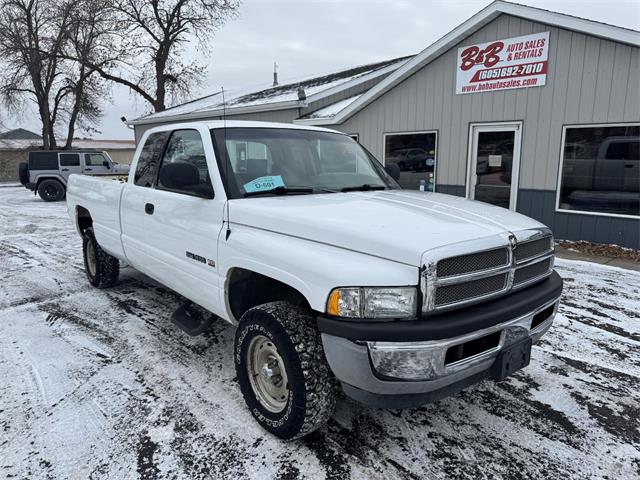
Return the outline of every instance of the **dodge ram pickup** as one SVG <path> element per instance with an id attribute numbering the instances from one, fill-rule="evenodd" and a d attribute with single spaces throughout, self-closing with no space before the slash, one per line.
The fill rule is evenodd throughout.
<path id="1" fill-rule="evenodd" d="M 257 122 L 205 121 L 161 126 L 145 131 L 138 146 L 128 179 L 70 175 L 67 196 L 68 211 L 83 239 L 84 264 L 89 282 L 100 289 L 116 284 L 121 263 L 131 266 L 181 295 L 186 301 L 172 316 L 172 321 L 190 335 L 202 334 L 217 317 L 236 326 L 233 356 L 240 389 L 252 415 L 266 429 L 282 439 L 298 438 L 321 426 L 332 415 L 339 390 L 360 402 L 378 407 L 409 408 L 437 400 L 487 378 L 501 380 L 529 363 L 532 345 L 550 328 L 557 310 L 563 284 L 554 267 L 554 241 L 551 231 L 539 222 L 509 210 L 455 196 L 401 189 L 396 181 L 398 169 L 386 168 L 349 136 L 327 129 Z"/>

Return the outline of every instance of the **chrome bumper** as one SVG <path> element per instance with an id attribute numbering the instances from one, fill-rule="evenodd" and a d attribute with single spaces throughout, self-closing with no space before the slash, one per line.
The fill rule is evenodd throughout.
<path id="1" fill-rule="evenodd" d="M 502 349 L 528 337 L 535 343 L 550 327 L 557 312 L 559 297 L 522 316 L 497 325 L 461 336 L 440 340 L 413 342 L 355 342 L 339 337 L 323 333 L 322 336 L 326 357 L 336 377 L 344 384 L 373 394 L 390 395 L 417 394 L 439 390 L 489 369 Z M 498 332 L 500 336 L 499 341 L 494 347 L 462 360 L 446 364 L 445 359 L 447 352 L 450 348 Z M 554 304 L 553 313 L 541 323 L 531 328 L 534 316 Z"/>

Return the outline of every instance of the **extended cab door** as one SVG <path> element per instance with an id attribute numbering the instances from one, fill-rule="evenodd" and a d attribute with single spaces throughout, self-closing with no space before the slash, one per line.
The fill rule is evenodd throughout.
<path id="1" fill-rule="evenodd" d="M 217 244 L 223 221 L 223 211 L 226 199 L 220 184 L 210 134 L 205 128 L 185 128 L 171 132 L 161 160 L 157 180 L 154 187 L 146 191 L 144 226 L 147 249 L 152 260 L 148 266 L 152 276 L 184 296 L 216 313 L 223 314 L 220 302 L 217 257 Z"/>
<path id="2" fill-rule="evenodd" d="M 148 248 L 144 225 L 146 215 L 145 209 L 148 192 L 155 187 L 160 162 L 167 142 L 171 132 L 162 131 L 152 133 L 147 136 L 142 147 L 134 160 L 135 172 L 130 172 L 128 182 L 123 191 L 120 202 L 121 216 L 122 242 L 126 257 L 130 264 L 144 273 L 151 275 L 150 267 L 155 262 Z"/>

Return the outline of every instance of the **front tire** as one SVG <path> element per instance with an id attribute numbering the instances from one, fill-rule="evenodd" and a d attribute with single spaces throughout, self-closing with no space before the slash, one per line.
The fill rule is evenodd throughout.
<path id="1" fill-rule="evenodd" d="M 64 185 L 60 181 L 53 179 L 46 179 L 39 184 L 37 189 L 38 193 L 42 200 L 46 202 L 51 202 L 58 201 L 62 200 L 65 196 L 66 191 Z"/>
<path id="2" fill-rule="evenodd" d="M 97 241 L 94 234 L 93 228 L 89 227 L 84 231 L 83 242 L 83 253 L 85 270 L 89 281 L 91 285 L 97 288 L 106 288 L 114 286 L 118 279 L 119 275 L 119 260 L 102 250 Z"/>
<path id="3" fill-rule="evenodd" d="M 326 423 L 334 411 L 337 394 L 337 383 L 325 359 L 320 334 L 315 325 L 314 319 L 307 311 L 288 302 L 279 301 L 264 304 L 248 310 L 242 317 L 235 336 L 234 359 L 238 381 L 247 406 L 261 426 L 281 439 L 292 440 L 310 433 Z"/>

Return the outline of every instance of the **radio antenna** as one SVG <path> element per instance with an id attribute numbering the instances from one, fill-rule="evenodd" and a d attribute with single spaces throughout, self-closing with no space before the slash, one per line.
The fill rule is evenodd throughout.
<path id="1" fill-rule="evenodd" d="M 226 211 L 227 215 L 226 228 L 226 233 L 225 240 L 228 240 L 231 232 L 230 227 L 230 223 L 229 202 L 230 198 L 229 177 L 229 171 L 230 159 L 227 151 L 226 136 L 226 103 L 225 96 L 224 87 L 221 87 L 221 91 L 223 103 L 223 144 L 221 149 L 223 153 L 224 157 L 223 161 L 225 166 L 224 168 L 225 176 L 225 186 L 227 199 L 226 200 Z"/>

